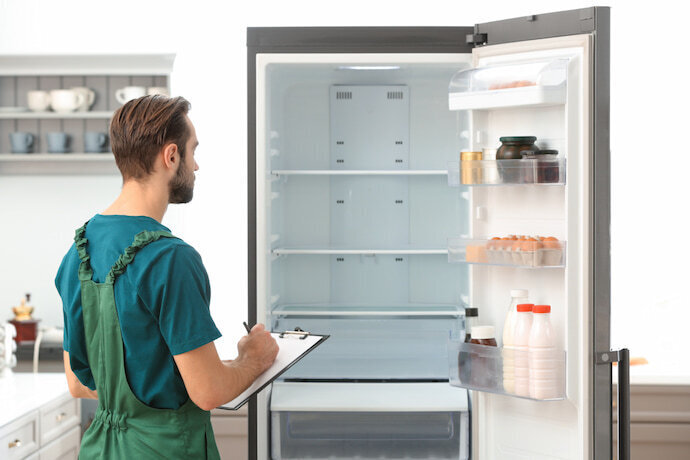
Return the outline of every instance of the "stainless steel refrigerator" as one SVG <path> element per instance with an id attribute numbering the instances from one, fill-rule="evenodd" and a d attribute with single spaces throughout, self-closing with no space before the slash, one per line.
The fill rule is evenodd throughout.
<path id="1" fill-rule="evenodd" d="M 299 328 L 332 337 L 308 356 L 250 402 L 250 459 L 358 458 L 609 459 L 612 453 L 611 363 L 619 354 L 610 352 L 609 8 L 596 7 L 459 27 L 248 28 L 248 212 L 249 318 L 279 332 Z M 551 305 L 551 319 L 557 343 L 558 391 L 544 397 L 516 394 L 501 382 L 502 369 L 508 362 L 500 340 L 512 289 L 528 289 L 530 302 Z M 464 343 L 465 307 L 479 309 L 479 324 L 494 326 L 498 347 L 486 355 Z M 534 147 L 506 160 L 500 137 L 535 136 Z M 460 151 L 476 152 L 461 160 Z"/>

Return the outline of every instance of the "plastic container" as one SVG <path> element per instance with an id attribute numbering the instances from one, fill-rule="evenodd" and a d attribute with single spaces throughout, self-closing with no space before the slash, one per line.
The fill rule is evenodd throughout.
<path id="1" fill-rule="evenodd" d="M 486 386 L 491 384 L 491 380 L 496 372 L 492 367 L 496 364 L 479 353 L 472 353 L 470 356 L 470 381 L 473 386 Z M 497 343 L 495 339 L 495 330 L 493 326 L 476 326 L 471 329 L 472 337 L 468 344 L 472 344 L 490 347 L 497 347 Z"/>
<path id="2" fill-rule="evenodd" d="M 530 396 L 529 380 L 530 374 L 530 367 L 527 353 L 532 325 L 532 314 L 533 304 L 518 304 L 517 309 L 514 337 L 515 349 L 517 351 L 514 362 L 515 376 L 515 383 L 514 394 L 521 396 Z"/>
<path id="3" fill-rule="evenodd" d="M 508 63 L 462 70 L 458 72 L 452 77 L 449 87 L 449 109 L 454 110 L 485 110 L 524 106 L 545 106 L 565 103 L 568 62 L 567 58 L 538 61 Z"/>
<path id="4" fill-rule="evenodd" d="M 471 332 L 472 328 L 477 326 L 478 322 L 478 308 L 474 307 L 465 307 L 465 335 L 464 342 L 469 343 L 472 337 Z M 470 382 L 470 361 L 467 354 L 459 354 L 458 356 L 459 376 L 461 381 L 466 382 Z"/>
<path id="5" fill-rule="evenodd" d="M 522 289 L 515 289 L 510 291 L 511 301 L 504 322 L 502 339 L 503 355 L 503 383 L 505 391 L 513 394 L 515 386 L 514 361 L 514 355 L 513 351 L 515 345 L 514 336 L 518 304 L 528 303 L 528 290 Z"/>
<path id="6" fill-rule="evenodd" d="M 561 354 L 558 350 L 556 338 L 550 320 L 551 307 L 547 305 L 534 305 L 533 310 L 533 322 L 528 340 L 529 358 L 529 396 L 538 399 L 554 398 L 563 393 L 564 383 L 562 379 L 563 373 L 562 367 L 563 363 L 559 358 Z"/>

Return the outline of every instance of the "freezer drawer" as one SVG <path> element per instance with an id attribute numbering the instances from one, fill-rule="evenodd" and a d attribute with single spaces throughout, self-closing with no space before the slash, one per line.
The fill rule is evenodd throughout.
<path id="1" fill-rule="evenodd" d="M 425 379 L 446 380 L 448 376 L 446 352 L 449 337 L 458 338 L 463 328 L 463 311 L 460 307 L 452 305 L 349 306 L 341 305 L 284 305 L 273 310 L 271 323 L 273 331 L 286 331 L 299 327 L 306 331 L 330 335 L 330 339 L 284 374 L 284 378 L 303 379 Z"/>
<path id="2" fill-rule="evenodd" d="M 272 459 L 388 459 L 405 458 L 434 459 L 468 459 L 468 414 L 466 410 L 466 393 L 456 391 L 447 384 L 309 384 L 283 383 L 274 385 L 271 408 L 271 455 Z"/>

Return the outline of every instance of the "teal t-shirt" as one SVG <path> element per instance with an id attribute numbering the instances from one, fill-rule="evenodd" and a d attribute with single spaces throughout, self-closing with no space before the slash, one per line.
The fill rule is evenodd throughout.
<path id="1" fill-rule="evenodd" d="M 210 315 L 210 283 L 200 256 L 191 246 L 177 238 L 162 238 L 141 249 L 122 275 L 117 278 L 114 287 L 115 300 L 124 343 L 125 369 L 130 387 L 137 398 L 153 408 L 177 409 L 189 399 L 173 357 L 192 350 L 218 339 L 221 335 Z M 143 216 L 98 215 L 91 219 L 86 228 L 87 248 L 95 282 L 102 282 L 117 259 L 133 241 L 136 234 L 144 230 L 155 231 L 168 229 L 154 219 Z M 63 301 L 64 329 L 64 348 L 70 355 L 71 367 L 81 383 L 93 390 L 95 383 L 88 364 L 81 301 L 81 290 L 78 272 L 80 261 L 74 243 L 63 259 L 54 282 Z"/>

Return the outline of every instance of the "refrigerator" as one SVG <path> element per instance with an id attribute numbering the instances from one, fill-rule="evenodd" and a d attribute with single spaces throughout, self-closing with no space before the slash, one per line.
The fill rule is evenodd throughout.
<path id="1" fill-rule="evenodd" d="M 252 459 L 426 458 L 431 459 L 607 459 L 612 457 L 611 364 L 619 355 L 610 351 L 609 7 L 594 7 L 457 27 L 364 27 L 248 28 L 248 317 L 278 332 L 300 329 L 331 337 L 249 402 L 249 452 Z M 549 304 L 556 345 L 555 366 L 560 385 L 556 393 L 536 398 L 506 390 L 501 380 L 506 350 L 501 348 L 502 329 L 513 289 L 528 289 L 530 303 Z M 465 308 L 478 307 L 480 324 L 494 326 L 497 348 L 465 344 Z M 501 137 L 535 136 L 533 151 L 554 151 L 547 156 L 501 159 Z M 518 251 L 510 245 L 517 239 L 537 242 Z M 467 379 L 469 361 L 475 379 Z"/>

